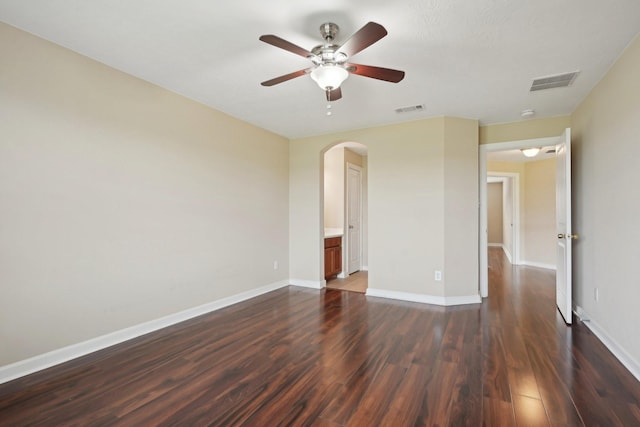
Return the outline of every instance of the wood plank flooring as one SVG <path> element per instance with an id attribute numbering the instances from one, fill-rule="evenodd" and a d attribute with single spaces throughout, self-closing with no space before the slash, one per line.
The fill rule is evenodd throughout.
<path id="1" fill-rule="evenodd" d="M 566 327 L 554 306 L 553 272 L 532 268 L 510 267 L 499 250 L 490 250 L 490 297 L 482 304 L 446 308 L 368 297 L 362 294 L 335 290 L 317 291 L 290 286 L 0 386 L 0 426 L 113 425 L 266 426 L 640 426 L 640 384 L 581 323 Z"/>
<path id="2" fill-rule="evenodd" d="M 359 271 L 352 274 L 345 278 L 337 278 L 331 279 L 327 281 L 326 287 L 330 289 L 335 289 L 355 292 L 364 293 L 366 292 L 368 285 L 368 271 Z"/>

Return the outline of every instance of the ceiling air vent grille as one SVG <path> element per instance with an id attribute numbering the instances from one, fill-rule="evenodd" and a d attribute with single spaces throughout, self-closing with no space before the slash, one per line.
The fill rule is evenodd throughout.
<path id="1" fill-rule="evenodd" d="M 579 73 L 579 70 L 574 72 L 566 73 L 556 75 L 537 78 L 533 80 L 532 85 L 530 89 L 531 92 L 536 91 L 554 88 L 562 87 L 566 87 L 571 85 Z"/>
<path id="2" fill-rule="evenodd" d="M 421 104 L 420 105 L 408 106 L 395 109 L 396 114 L 397 113 L 405 113 L 415 111 L 421 111 L 425 109 L 425 105 Z"/>

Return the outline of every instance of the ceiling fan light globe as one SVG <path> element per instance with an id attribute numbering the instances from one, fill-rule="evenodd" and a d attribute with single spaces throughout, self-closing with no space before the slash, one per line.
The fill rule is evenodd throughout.
<path id="1" fill-rule="evenodd" d="M 311 77 L 318 85 L 321 89 L 326 90 L 336 89 L 349 77 L 349 72 L 343 67 L 335 65 L 321 65 L 316 68 L 310 73 Z"/>

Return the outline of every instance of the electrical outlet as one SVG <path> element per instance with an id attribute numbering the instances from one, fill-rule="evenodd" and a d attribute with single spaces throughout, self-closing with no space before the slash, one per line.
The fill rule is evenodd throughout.
<path id="1" fill-rule="evenodd" d="M 435 281 L 441 281 L 442 279 L 442 272 L 440 271 L 435 271 L 434 277 Z"/>
<path id="2" fill-rule="evenodd" d="M 594 291 L 594 299 L 597 303 L 599 300 L 599 288 L 595 288 Z"/>
<path id="3" fill-rule="evenodd" d="M 279 267 L 278 262 L 277 260 L 273 262 L 273 268 L 274 270 L 278 270 Z"/>

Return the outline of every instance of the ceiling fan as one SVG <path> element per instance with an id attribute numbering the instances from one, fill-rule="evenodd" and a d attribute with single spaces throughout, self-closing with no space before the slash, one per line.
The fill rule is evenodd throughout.
<path id="1" fill-rule="evenodd" d="M 335 101 L 342 97 L 340 85 L 352 74 L 395 83 L 400 82 L 406 74 L 402 71 L 386 68 L 356 64 L 348 61 L 351 57 L 380 40 L 387 35 L 387 30 L 381 25 L 373 22 L 369 22 L 340 46 L 333 43 L 340 28 L 334 23 L 325 23 L 320 26 L 320 32 L 324 40 L 324 44 L 316 46 L 309 51 L 305 49 L 274 35 L 262 35 L 259 39 L 264 42 L 311 60 L 314 64 L 312 67 L 290 73 L 262 82 L 262 86 L 271 86 L 308 74 L 325 91 L 327 101 Z"/>

